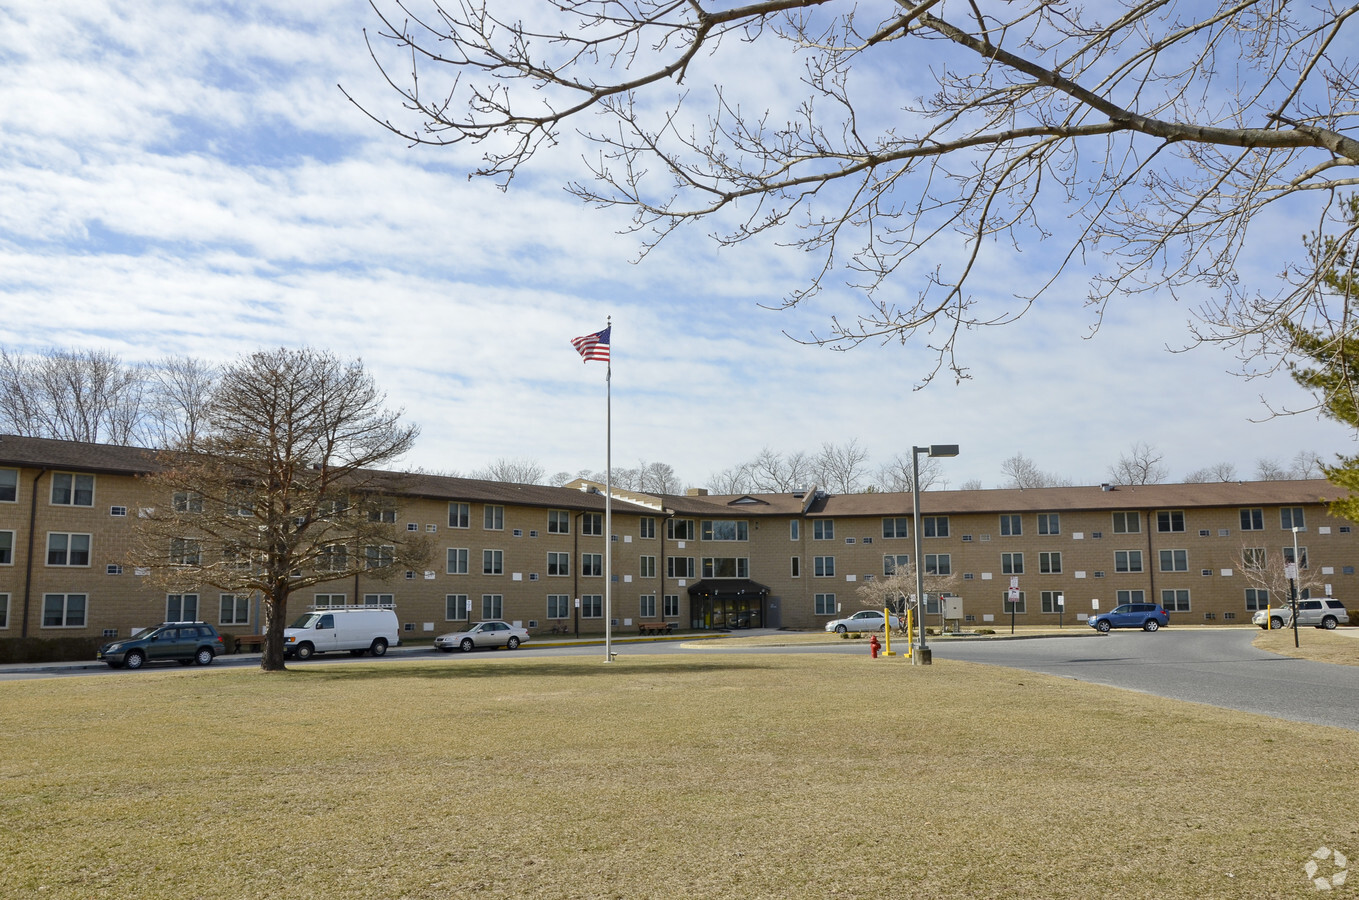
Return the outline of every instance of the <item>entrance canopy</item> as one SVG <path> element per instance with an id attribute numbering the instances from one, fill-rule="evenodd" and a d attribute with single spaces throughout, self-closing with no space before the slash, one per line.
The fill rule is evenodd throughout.
<path id="1" fill-rule="evenodd" d="M 697 582 L 688 587 L 688 592 L 691 598 L 705 598 L 715 600 L 737 600 L 742 599 L 754 601 L 762 600 L 769 594 L 770 588 L 752 580 L 746 579 L 710 579 Z"/>

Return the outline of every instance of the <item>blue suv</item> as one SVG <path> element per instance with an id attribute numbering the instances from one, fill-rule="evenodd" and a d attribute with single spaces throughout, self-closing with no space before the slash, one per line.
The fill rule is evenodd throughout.
<path id="1" fill-rule="evenodd" d="M 1088 625 L 1103 633 L 1107 633 L 1113 628 L 1139 628 L 1151 632 L 1168 625 L 1168 614 L 1160 605 L 1149 603 L 1131 603 L 1120 605 L 1107 612 L 1089 616 Z"/>

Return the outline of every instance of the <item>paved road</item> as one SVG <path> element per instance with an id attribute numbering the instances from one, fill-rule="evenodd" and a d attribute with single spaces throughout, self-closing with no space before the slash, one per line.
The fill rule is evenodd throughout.
<path id="1" fill-rule="evenodd" d="M 1299 721 L 1359 730 L 1359 667 L 1328 664 L 1277 656 L 1251 647 L 1254 630 L 1179 630 L 1171 628 L 1154 633 L 1127 631 L 1110 634 L 1013 641 L 933 642 L 934 657 L 997 665 L 1045 673 L 1172 698 Z"/>

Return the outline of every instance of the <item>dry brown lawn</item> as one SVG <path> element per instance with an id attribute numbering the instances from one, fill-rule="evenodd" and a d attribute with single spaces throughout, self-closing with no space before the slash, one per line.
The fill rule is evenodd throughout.
<path id="1" fill-rule="evenodd" d="M 1324 845 L 1359 856 L 1359 795 L 1338 783 L 1359 751 L 1359 734 L 1191 705 L 1067 680 L 938 660 L 930 668 L 858 656 L 724 654 L 712 657 L 628 656 L 624 646 L 617 661 L 496 655 L 307 667 L 272 677 L 253 670 L 158 670 L 69 679 L 0 683 L 0 898 L 486 898 L 1315 897 L 1302 867 Z"/>

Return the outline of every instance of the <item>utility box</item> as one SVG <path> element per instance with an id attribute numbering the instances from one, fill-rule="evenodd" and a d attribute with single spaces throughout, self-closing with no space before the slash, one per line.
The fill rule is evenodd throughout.
<path id="1" fill-rule="evenodd" d="M 948 595 L 940 598 L 942 617 L 945 623 L 945 631 L 951 630 L 955 633 L 961 632 L 962 622 L 964 616 L 962 598 L 957 596 Z"/>

